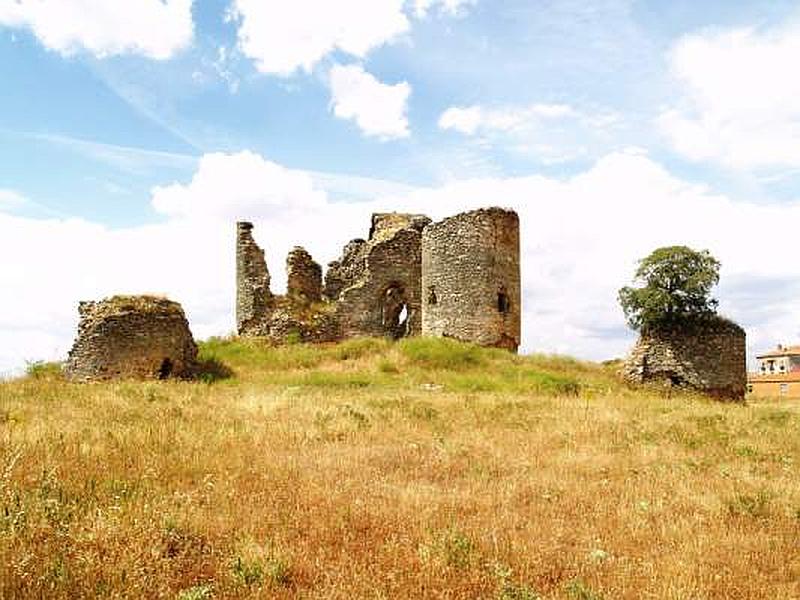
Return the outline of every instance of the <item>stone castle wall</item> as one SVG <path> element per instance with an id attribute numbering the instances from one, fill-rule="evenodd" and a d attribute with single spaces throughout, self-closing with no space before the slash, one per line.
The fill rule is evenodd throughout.
<path id="1" fill-rule="evenodd" d="M 121 378 L 156 379 L 193 377 L 197 364 L 197 350 L 183 310 L 179 304 L 163 298 L 147 296 L 118 296 L 98 302 L 82 302 L 79 307 L 80 319 L 77 338 L 68 356 L 64 369 L 67 378 L 78 381 L 103 380 Z"/>
<path id="2" fill-rule="evenodd" d="M 385 336 L 396 338 L 419 335 L 421 330 L 421 232 L 414 228 L 396 230 L 390 235 L 372 239 L 363 252 L 363 269 L 355 283 L 341 291 L 337 301 L 337 313 L 344 337 L 367 336 Z"/>
<path id="3" fill-rule="evenodd" d="M 253 224 L 246 222 L 238 222 L 237 227 L 236 250 L 236 280 L 237 284 L 236 293 L 236 319 L 238 332 L 243 335 L 260 335 L 265 333 L 263 326 L 269 315 L 272 296 L 270 289 L 270 276 L 266 263 L 263 251 L 255 241 L 252 235 Z"/>
<path id="4" fill-rule="evenodd" d="M 304 248 L 298 246 L 293 248 L 287 257 L 286 265 L 287 273 L 287 295 L 296 301 L 310 304 L 322 301 L 322 268 Z"/>
<path id="5" fill-rule="evenodd" d="M 516 351 L 521 341 L 521 303 L 519 219 L 514 211 L 490 208 L 460 214 L 426 227 L 422 235 L 422 290 L 424 306 L 422 312 L 422 334 L 428 336 L 442 336 Z"/>
<path id="6" fill-rule="evenodd" d="M 689 328 L 654 331 L 641 335 L 622 368 L 622 375 L 628 382 L 636 384 L 655 383 L 691 389 L 721 399 L 740 400 L 744 398 L 747 383 L 746 366 L 746 338 L 744 330 L 736 324 L 718 317 L 704 324 Z"/>
<path id="7" fill-rule="evenodd" d="M 373 215 L 368 239 L 354 239 L 345 246 L 341 258 L 328 264 L 323 287 L 320 268 L 306 251 L 298 247 L 291 252 L 287 260 L 288 283 L 286 296 L 273 296 L 269 291 L 269 276 L 263 252 L 253 240 L 251 223 L 240 223 L 237 228 L 237 320 L 240 335 L 253 335 L 281 341 L 291 335 L 304 341 L 328 341 L 361 336 L 386 336 L 394 339 L 422 334 L 452 337 L 481 344 L 516 350 L 520 342 L 519 220 L 515 212 L 498 209 L 485 209 L 457 216 L 433 225 L 427 216 L 401 213 L 378 213 Z M 423 281 L 428 286 L 441 301 L 424 304 Z"/>

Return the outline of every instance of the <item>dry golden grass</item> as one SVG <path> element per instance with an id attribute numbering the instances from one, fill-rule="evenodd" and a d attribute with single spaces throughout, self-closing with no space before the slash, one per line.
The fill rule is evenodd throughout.
<path id="1" fill-rule="evenodd" d="M 213 341 L 202 352 L 233 368 L 233 378 L 205 383 L 153 383 L 67 384 L 43 367 L 24 379 L 0 384 L 0 598 L 371 598 L 604 599 L 800 598 L 800 402 L 760 401 L 741 406 L 719 404 L 694 397 L 627 390 L 604 368 L 553 357 L 516 357 L 446 342 L 416 340 L 397 345 L 365 340 L 327 348 L 296 346 L 275 350 L 252 343 Z"/>

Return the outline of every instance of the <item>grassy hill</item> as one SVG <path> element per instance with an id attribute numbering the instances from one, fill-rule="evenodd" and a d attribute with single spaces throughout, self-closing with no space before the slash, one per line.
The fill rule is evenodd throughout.
<path id="1" fill-rule="evenodd" d="M 206 369 L 202 382 L 68 384 L 49 366 L 36 366 L 26 378 L 0 384 L 0 597 L 82 598 L 480 598 L 510 600 L 557 598 L 579 600 L 629 598 L 800 598 L 800 402 L 760 401 L 743 406 L 719 404 L 698 397 L 631 390 L 618 383 L 611 368 L 558 357 L 519 357 L 447 341 L 415 339 L 396 344 L 363 339 L 325 348 L 299 345 L 273 349 L 254 342 L 213 340 L 201 347 Z"/>

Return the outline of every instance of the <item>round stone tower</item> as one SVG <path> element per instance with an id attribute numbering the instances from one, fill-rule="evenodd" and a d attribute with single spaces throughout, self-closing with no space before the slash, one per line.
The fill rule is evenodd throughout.
<path id="1" fill-rule="evenodd" d="M 194 375 L 197 364 L 197 349 L 182 307 L 177 303 L 160 297 L 148 296 L 115 296 L 99 302 L 81 302 L 79 307 L 80 319 L 78 334 L 64 367 L 67 377 L 72 380 L 85 381 L 125 378 L 149 379 L 190 378 Z"/>
<path id="2" fill-rule="evenodd" d="M 517 351 L 521 335 L 521 302 L 519 217 L 514 211 L 497 208 L 488 208 L 460 214 L 427 226 L 422 235 L 422 334 L 428 336 L 449 337 L 486 346 L 499 347 Z"/>

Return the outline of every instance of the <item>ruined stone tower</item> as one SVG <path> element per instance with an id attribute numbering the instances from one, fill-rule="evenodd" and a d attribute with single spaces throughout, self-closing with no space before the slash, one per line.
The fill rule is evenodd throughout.
<path id="1" fill-rule="evenodd" d="M 652 383 L 694 390 L 719 399 L 739 401 L 744 399 L 747 384 L 746 361 L 746 333 L 739 325 L 719 316 L 688 326 L 654 330 L 643 332 L 623 365 L 621 373 L 626 381 L 636 384 Z"/>
<path id="2" fill-rule="evenodd" d="M 515 212 L 498 208 L 488 208 L 460 214 L 427 226 L 422 233 L 422 334 L 426 336 L 442 336 L 516 351 L 520 343 L 521 329 L 520 243 L 519 218 Z"/>
<path id="3" fill-rule="evenodd" d="M 64 367 L 65 373 L 70 380 L 86 381 L 122 378 L 153 379 L 188 378 L 193 376 L 196 368 L 197 350 L 182 307 L 177 303 L 164 298 L 151 296 L 115 296 L 98 302 L 81 302 L 79 307 L 80 319 L 78 334 Z"/>
<path id="4" fill-rule="evenodd" d="M 237 331 L 242 335 L 258 335 L 262 333 L 262 327 L 269 314 L 272 297 L 270 289 L 270 277 L 263 251 L 255 242 L 252 235 L 253 224 L 248 222 L 238 222 L 237 227 L 236 250 L 236 280 L 237 284 L 236 295 L 236 311 Z"/>

